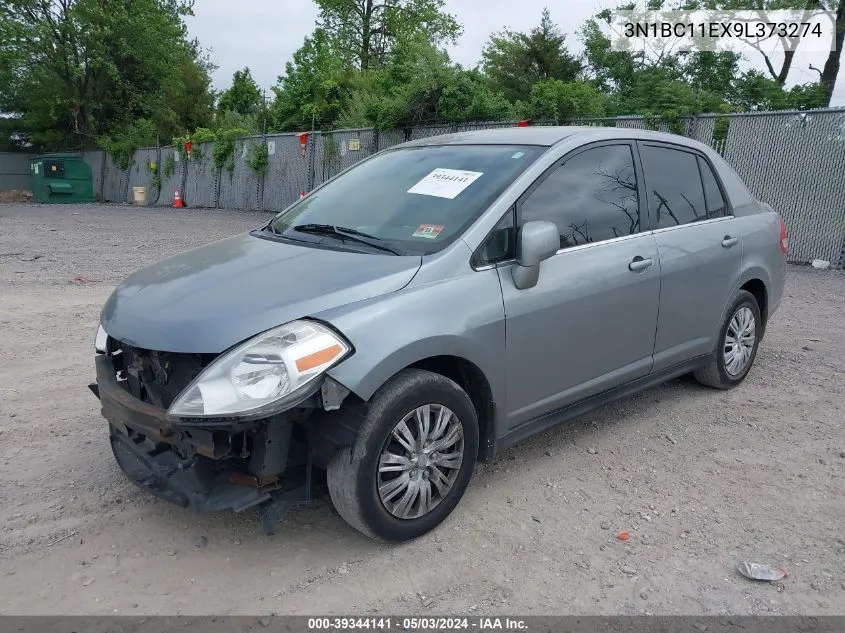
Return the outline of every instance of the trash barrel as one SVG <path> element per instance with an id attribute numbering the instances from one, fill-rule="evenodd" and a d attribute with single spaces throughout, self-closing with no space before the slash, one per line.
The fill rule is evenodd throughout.
<path id="1" fill-rule="evenodd" d="M 133 195 L 133 201 L 135 205 L 142 206 L 146 206 L 147 202 L 146 189 L 145 187 L 132 187 Z"/>
<path id="2" fill-rule="evenodd" d="M 72 154 L 45 154 L 30 160 L 30 168 L 32 179 L 33 201 L 41 203 L 90 203 L 95 201 L 92 173 L 90 166 L 80 157 Z"/>

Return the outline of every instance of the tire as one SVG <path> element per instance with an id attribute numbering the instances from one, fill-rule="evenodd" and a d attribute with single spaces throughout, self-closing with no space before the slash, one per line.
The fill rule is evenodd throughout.
<path id="1" fill-rule="evenodd" d="M 428 532 L 445 520 L 459 502 L 469 483 L 478 456 L 479 436 L 477 416 L 470 398 L 456 383 L 438 374 L 422 370 L 412 369 L 402 371 L 376 392 L 370 402 L 363 422 L 353 446 L 339 449 L 328 464 L 327 475 L 329 493 L 335 508 L 344 520 L 357 530 L 374 539 L 397 542 L 414 539 Z M 421 417 L 431 422 L 428 435 L 429 441 L 418 455 L 419 445 L 402 433 L 408 429 L 416 442 L 422 433 L 417 419 L 413 416 L 419 408 Z M 394 430 L 410 415 L 410 423 L 394 436 Z M 409 495 L 414 498 L 407 509 L 403 502 Z M 399 437 L 409 445 L 412 452 L 399 443 Z M 443 454 L 437 451 L 441 447 L 451 452 Z M 454 456 L 462 453 L 459 465 Z M 430 505 L 423 512 L 426 497 Z M 391 472 L 380 472 L 381 467 Z"/>
<path id="2" fill-rule="evenodd" d="M 714 353 L 705 365 L 694 372 L 694 377 L 701 384 L 715 389 L 727 390 L 737 386 L 745 379 L 754 363 L 763 332 L 763 325 L 760 310 L 756 300 L 751 293 L 741 290 L 733 301 L 721 326 Z M 732 356 L 730 352 L 729 329 L 731 336 L 738 326 L 743 324 L 743 315 L 753 318 L 753 345 L 749 348 L 745 346 L 743 362 L 737 367 L 731 365 Z M 751 338 L 750 333 L 744 339 Z"/>

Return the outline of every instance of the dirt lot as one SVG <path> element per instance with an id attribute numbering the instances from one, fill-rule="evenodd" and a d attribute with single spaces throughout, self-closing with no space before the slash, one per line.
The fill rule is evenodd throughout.
<path id="1" fill-rule="evenodd" d="M 93 337 L 101 306 L 114 286 L 131 271 L 163 257 L 255 226 L 266 216 L 218 211 L 139 209 L 117 206 L 48 207 L 33 205 L 0 205 L 0 584 L 0 613 L 26 614 L 512 613 L 517 614 L 845 614 L 845 274 L 791 268 L 784 305 L 774 317 L 751 376 L 740 388 L 728 393 L 707 390 L 683 379 L 603 409 L 571 425 L 533 439 L 479 469 L 464 500 L 446 523 L 422 540 L 399 546 L 374 544 L 346 526 L 325 499 L 292 515 L 272 540 L 262 534 L 253 514 L 196 516 L 161 502 L 126 482 L 112 458 L 97 401 L 85 387 L 93 376 Z M 738 576 L 734 567 L 744 559 L 787 567 L 791 575 L 780 584 L 755 584 Z M 621 529 L 632 534 L 627 544 L 615 538 Z"/>

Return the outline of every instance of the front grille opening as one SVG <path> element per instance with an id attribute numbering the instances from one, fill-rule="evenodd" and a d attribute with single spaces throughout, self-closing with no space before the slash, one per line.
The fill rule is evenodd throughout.
<path id="1" fill-rule="evenodd" d="M 180 393 L 195 379 L 198 374 L 217 357 L 213 354 L 195 354 L 164 352 L 133 347 L 112 339 L 113 350 L 112 355 L 115 371 L 118 379 L 131 394 L 142 401 L 164 409 L 168 408 Z"/>

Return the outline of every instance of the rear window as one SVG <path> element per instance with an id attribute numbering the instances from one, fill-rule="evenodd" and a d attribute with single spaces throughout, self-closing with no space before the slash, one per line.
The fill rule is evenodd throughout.
<path id="1" fill-rule="evenodd" d="M 726 213 L 726 204 L 720 188 L 713 172 L 709 164 L 700 155 L 698 158 L 705 195 L 707 214 L 708 219 L 723 217 Z"/>
<path id="2" fill-rule="evenodd" d="M 706 219 L 707 215 L 704 192 L 696 154 L 663 146 L 646 145 L 641 148 L 641 155 L 648 196 L 650 214 L 653 220 L 654 228 L 664 228 L 692 223 Z"/>
<path id="3" fill-rule="evenodd" d="M 451 145 L 402 148 L 377 156 L 358 165 L 327 184 L 275 219 L 272 225 L 277 234 L 293 239 L 337 245 L 341 241 L 327 236 L 316 238 L 295 228 L 306 225 L 327 225 L 349 228 L 376 238 L 381 242 L 407 253 L 422 254 L 437 252 L 459 237 L 489 206 L 546 148 L 533 146 L 495 145 Z M 357 249 L 359 245 L 349 242 L 349 246 Z"/>

